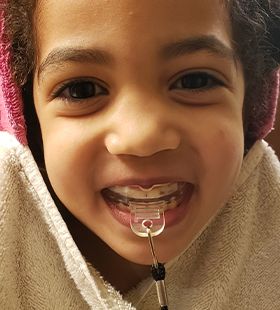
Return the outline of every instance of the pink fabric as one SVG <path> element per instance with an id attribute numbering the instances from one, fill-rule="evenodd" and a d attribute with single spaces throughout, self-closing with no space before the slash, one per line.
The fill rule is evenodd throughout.
<path id="1" fill-rule="evenodd" d="M 4 99 L 2 89 L 0 86 L 0 131 L 6 131 L 10 133 L 12 133 L 8 119 L 7 111 L 6 111 L 4 103 Z M 0 75 L 0 85 L 2 85 L 2 79 Z"/>
<path id="2" fill-rule="evenodd" d="M 11 49 L 10 43 L 7 35 L 5 31 L 5 22 L 3 16 L 3 12 L 1 12 L 0 19 L 1 17 L 0 30 L 0 83 L 1 87 L 0 96 L 0 129 L 8 132 L 14 135 L 20 143 L 26 145 L 27 143 L 25 122 L 23 114 L 23 104 L 20 89 L 15 85 L 11 71 L 10 51 Z"/>
<path id="3" fill-rule="evenodd" d="M 271 91 L 271 95 L 266 104 L 270 105 L 268 108 L 269 111 L 266 122 L 262 129 L 262 131 L 260 134 L 259 138 L 262 139 L 272 130 L 274 129 L 273 126 L 274 124 L 277 107 L 278 98 L 279 94 L 279 70 L 275 75 L 275 77 L 271 79 L 270 87 Z"/>

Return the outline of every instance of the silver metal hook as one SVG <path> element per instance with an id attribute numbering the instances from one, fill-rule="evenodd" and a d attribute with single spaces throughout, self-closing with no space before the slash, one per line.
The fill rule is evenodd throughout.
<path id="1" fill-rule="evenodd" d="M 154 262 L 155 268 L 158 268 L 158 262 L 157 257 L 155 251 L 153 240 L 150 227 L 151 226 L 147 227 L 146 231 L 147 231 L 149 242 L 151 249 L 152 254 Z"/>

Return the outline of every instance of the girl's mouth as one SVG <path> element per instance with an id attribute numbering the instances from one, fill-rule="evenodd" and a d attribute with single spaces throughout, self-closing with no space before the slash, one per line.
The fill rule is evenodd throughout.
<path id="1" fill-rule="evenodd" d="M 149 188 L 144 188 L 138 185 L 121 186 L 117 185 L 106 188 L 101 191 L 102 195 L 107 202 L 114 217 L 120 222 L 126 226 L 129 226 L 130 220 L 130 214 L 133 209 L 155 209 L 159 208 L 164 212 L 165 216 L 166 226 L 170 226 L 182 220 L 188 208 L 187 207 L 193 193 L 194 185 L 190 183 L 182 182 L 172 182 L 174 183 L 156 184 Z"/>

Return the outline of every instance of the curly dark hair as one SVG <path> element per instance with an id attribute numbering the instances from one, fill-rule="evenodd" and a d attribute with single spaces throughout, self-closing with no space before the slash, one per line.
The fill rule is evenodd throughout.
<path id="1" fill-rule="evenodd" d="M 280 60 L 280 0 L 221 0 L 226 6 L 231 20 L 233 39 L 233 45 L 237 56 L 243 65 L 246 85 L 245 99 L 244 104 L 244 122 L 245 144 L 248 149 L 258 137 L 256 133 L 260 121 L 264 121 L 265 115 L 269 113 L 260 99 L 264 100 L 268 97 L 261 95 L 268 92 L 270 82 L 269 78 L 279 66 Z M 4 11 L 9 36 L 12 43 L 13 55 L 12 64 L 13 72 L 17 85 L 23 89 L 24 102 L 26 106 L 31 106 L 30 101 L 32 101 L 31 88 L 27 86 L 32 82 L 34 69 L 36 64 L 36 29 L 33 23 L 33 17 L 38 0 L 6 0 Z M 27 128 L 29 116 L 26 114 Z"/>
<path id="2" fill-rule="evenodd" d="M 273 94 L 273 88 L 271 84 L 271 77 L 279 67 L 280 61 L 280 0 L 230 0 L 228 7 L 232 23 L 232 34 L 237 54 L 243 66 L 246 86 L 243 113 L 243 117 L 245 140 L 245 146 L 248 150 L 258 138 L 263 135 L 260 131 L 270 118 L 272 113 L 271 106 L 266 104 Z"/>
<path id="3" fill-rule="evenodd" d="M 34 14 L 37 2 L 36 0 L 7 0 L 3 6 L 6 25 L 12 46 L 13 53 L 12 66 L 13 74 L 15 78 L 16 82 L 19 87 L 22 87 L 32 76 L 35 65 L 35 39 L 33 23 L 33 14 Z"/>

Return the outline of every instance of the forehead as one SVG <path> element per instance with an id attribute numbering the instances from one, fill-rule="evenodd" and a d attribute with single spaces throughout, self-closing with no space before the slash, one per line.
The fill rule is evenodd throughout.
<path id="1" fill-rule="evenodd" d="M 46 57 L 49 52 L 57 47 L 72 46 L 95 47 L 104 49 L 113 50 L 118 54 L 125 50 L 127 54 L 139 51 L 156 50 L 157 46 L 169 44 L 173 42 L 179 42 L 186 39 L 204 36 L 214 36 L 227 46 L 231 48 L 231 37 L 230 24 L 224 0 L 106 0 L 48 0 L 41 1 L 36 11 L 35 20 L 37 31 L 37 37 L 39 60 Z"/>

